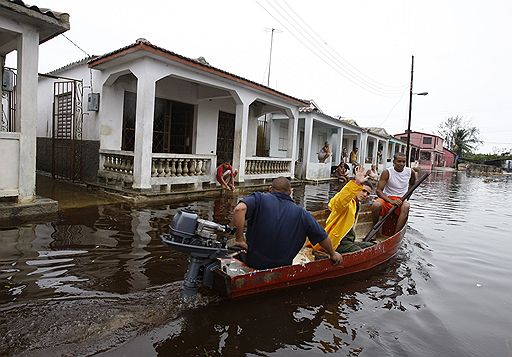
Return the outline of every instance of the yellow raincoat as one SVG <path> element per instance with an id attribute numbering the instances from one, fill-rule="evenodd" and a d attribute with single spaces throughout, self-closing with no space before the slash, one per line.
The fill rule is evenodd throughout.
<path id="1" fill-rule="evenodd" d="M 356 184 L 354 180 L 350 180 L 329 202 L 328 206 L 331 212 L 326 221 L 325 229 L 332 243 L 333 249 L 337 249 L 341 241 L 350 230 L 356 223 L 356 217 L 357 203 L 355 198 L 358 193 L 363 189 L 362 185 Z M 321 251 L 321 246 L 317 244 L 314 248 Z"/>

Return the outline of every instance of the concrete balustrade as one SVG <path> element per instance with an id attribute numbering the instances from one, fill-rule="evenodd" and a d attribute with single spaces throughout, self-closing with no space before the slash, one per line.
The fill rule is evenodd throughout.
<path id="1" fill-rule="evenodd" d="M 291 169 L 292 159 L 288 158 L 267 158 L 263 157 L 259 158 L 252 157 L 247 159 L 246 160 L 245 172 L 246 178 L 252 179 L 269 178 L 273 178 L 278 176 L 282 176 L 291 177 Z"/>
<path id="2" fill-rule="evenodd" d="M 215 178 L 215 169 L 216 155 L 175 154 L 153 153 L 151 165 L 151 186 L 157 186 L 179 184 L 200 184 L 204 182 L 214 182 Z M 100 169 L 97 176 L 104 178 L 106 182 L 124 186 L 133 183 L 134 156 L 133 152 L 110 150 L 100 150 Z"/>

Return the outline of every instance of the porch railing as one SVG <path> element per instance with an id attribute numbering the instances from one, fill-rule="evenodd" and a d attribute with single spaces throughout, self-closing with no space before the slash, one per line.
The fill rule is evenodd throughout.
<path id="1" fill-rule="evenodd" d="M 216 155 L 184 154 L 175 154 L 153 153 L 152 158 L 152 167 L 151 178 L 152 184 L 158 185 L 165 184 L 175 184 L 190 183 L 209 182 L 214 180 L 214 175 L 216 160 Z"/>
<path id="2" fill-rule="evenodd" d="M 245 167 L 245 176 L 250 179 L 267 178 L 271 178 L 279 176 L 291 176 L 292 158 L 279 158 L 257 157 L 246 158 Z"/>
<path id="3" fill-rule="evenodd" d="M 195 183 L 210 182 L 214 181 L 214 174 L 216 159 L 216 155 L 178 154 L 152 153 L 151 180 L 151 185 L 165 185 Z M 133 183 L 133 168 L 134 156 L 133 152 L 128 151 L 108 150 L 100 150 L 100 169 L 97 176 L 105 179 L 108 183 L 109 180 L 118 181 L 114 183 L 123 185 Z"/>
<path id="4" fill-rule="evenodd" d="M 106 182 L 113 181 L 117 181 L 118 184 L 124 185 L 133 183 L 133 164 L 134 156 L 133 152 L 116 150 L 100 150 L 100 168 L 98 172 L 98 176 L 105 179 Z"/>

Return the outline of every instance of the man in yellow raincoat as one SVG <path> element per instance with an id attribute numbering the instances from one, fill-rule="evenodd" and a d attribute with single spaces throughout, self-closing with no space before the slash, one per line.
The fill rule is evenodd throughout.
<path id="1" fill-rule="evenodd" d="M 325 229 L 331 241 L 333 248 L 340 253 L 344 253 L 356 251 L 368 247 L 374 244 L 371 242 L 355 242 L 355 237 L 354 228 L 357 221 L 357 217 L 359 209 L 359 202 L 365 200 L 371 193 L 373 189 L 372 184 L 366 181 L 363 167 L 359 165 L 356 169 L 355 180 L 349 181 L 330 201 L 328 205 L 331 212 L 326 221 Z M 321 249 L 317 244 L 314 249 Z"/>

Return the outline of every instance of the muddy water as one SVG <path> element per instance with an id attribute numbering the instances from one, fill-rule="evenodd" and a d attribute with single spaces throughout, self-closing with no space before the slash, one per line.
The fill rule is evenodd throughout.
<path id="1" fill-rule="evenodd" d="M 415 193 L 408 232 L 398 255 L 385 265 L 365 274 L 234 301 L 224 301 L 211 294 L 192 302 L 183 302 L 180 297 L 180 283 L 186 269 L 186 256 L 163 247 L 158 238 L 179 206 L 190 205 L 203 217 L 221 223 L 228 223 L 237 197 L 230 194 L 211 200 L 136 208 L 126 204 L 80 203 L 80 198 L 88 193 L 73 193 L 72 200 L 58 217 L 50 221 L 32 222 L 19 226 L 2 224 L 0 235 L 0 355 L 85 355 L 99 353 L 110 355 L 211 356 L 267 355 L 278 356 L 306 356 L 332 353 L 337 355 L 456 356 L 512 356 L 512 274 L 511 209 L 512 179 L 504 177 L 495 180 L 450 173 L 432 175 Z M 294 199 L 309 210 L 322 209 L 338 187 L 322 184 L 295 188 Z"/>

